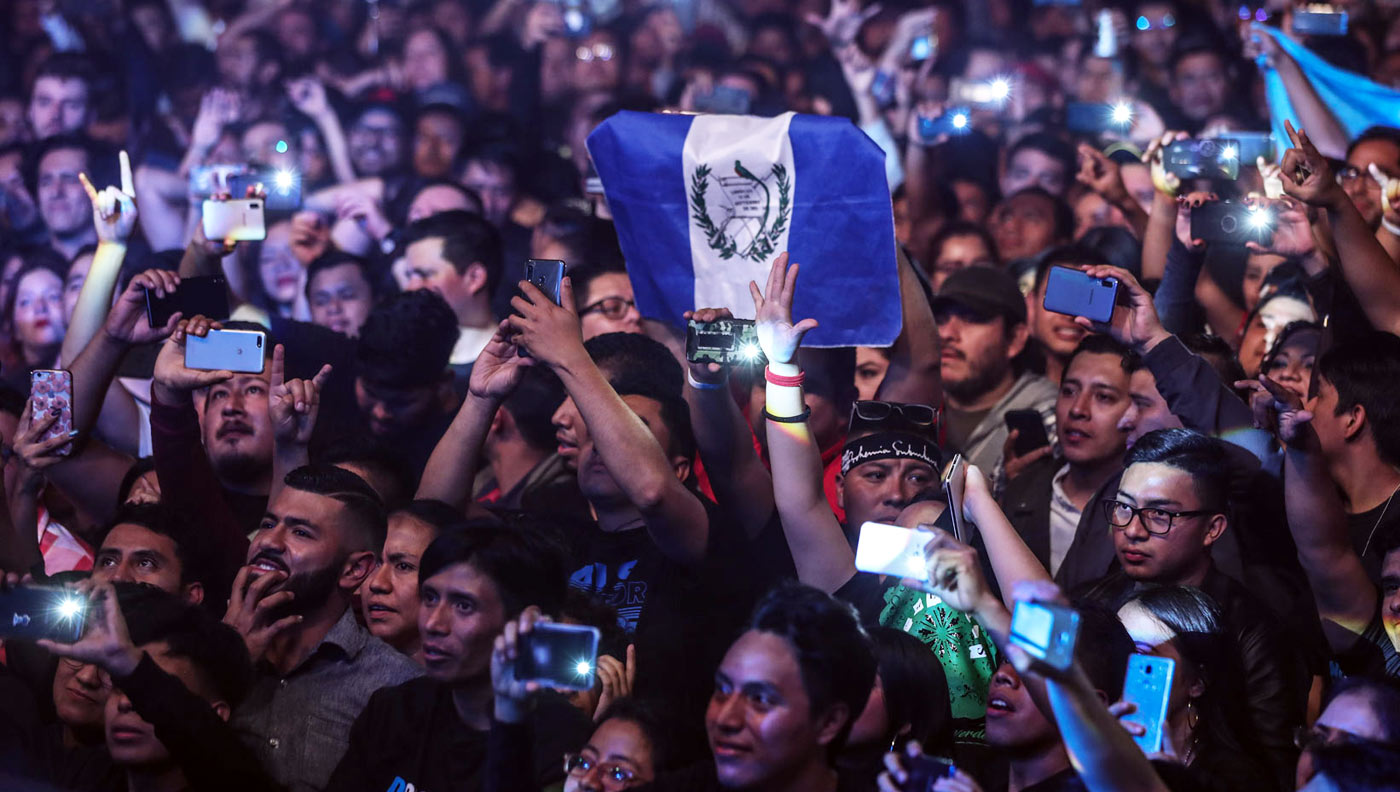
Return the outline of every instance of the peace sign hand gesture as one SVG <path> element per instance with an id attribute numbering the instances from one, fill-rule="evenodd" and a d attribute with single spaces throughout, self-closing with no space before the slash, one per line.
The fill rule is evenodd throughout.
<path id="1" fill-rule="evenodd" d="M 131 234 L 137 219 L 135 200 L 134 180 L 128 154 L 124 149 L 119 154 L 121 188 L 109 186 L 100 191 L 95 188 L 85 173 L 80 172 L 79 177 L 92 205 L 95 228 L 100 242 L 125 244 Z"/>
<path id="2" fill-rule="evenodd" d="M 1349 200 L 1336 180 L 1334 172 L 1324 156 L 1317 149 L 1303 130 L 1295 130 L 1290 121 L 1285 120 L 1285 127 L 1293 146 L 1286 151 L 1280 165 L 1285 193 L 1306 203 L 1331 208 Z"/>

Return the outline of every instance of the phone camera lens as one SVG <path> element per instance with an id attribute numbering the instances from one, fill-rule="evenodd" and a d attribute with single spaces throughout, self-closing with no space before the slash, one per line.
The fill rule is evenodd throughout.
<path id="1" fill-rule="evenodd" d="M 1211 140 L 1204 140 L 1199 142 L 1198 153 L 1201 157 L 1214 157 L 1217 152 L 1217 146 L 1215 142 Z"/>
<path id="2" fill-rule="evenodd" d="M 250 209 L 254 209 L 255 210 L 259 208 L 259 204 L 255 203 L 251 203 L 250 205 Z"/>
<path id="3" fill-rule="evenodd" d="M 1234 234 L 1238 229 L 1238 219 L 1232 215 L 1224 215 L 1219 223 L 1222 231 L 1228 234 Z"/>

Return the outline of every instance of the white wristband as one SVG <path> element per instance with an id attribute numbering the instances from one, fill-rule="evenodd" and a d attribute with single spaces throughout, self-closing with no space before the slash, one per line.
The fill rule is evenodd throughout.
<path id="1" fill-rule="evenodd" d="M 1400 237 L 1400 226 L 1383 217 L 1381 218 L 1381 224 L 1385 229 L 1387 231 L 1393 235 Z"/>
<path id="2" fill-rule="evenodd" d="M 691 387 L 697 390 L 706 391 L 719 390 L 727 386 L 725 382 L 713 383 L 703 383 L 696 380 L 688 369 L 686 375 L 689 383 Z"/>

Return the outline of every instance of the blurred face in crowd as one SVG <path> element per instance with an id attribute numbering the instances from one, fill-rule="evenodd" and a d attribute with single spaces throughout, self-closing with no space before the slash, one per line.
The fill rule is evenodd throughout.
<path id="1" fill-rule="evenodd" d="M 35 81 L 29 102 L 28 116 L 35 138 L 40 140 L 60 134 L 75 133 L 83 131 L 90 119 L 89 88 L 82 79 L 53 76 L 41 76 Z"/>
<path id="2" fill-rule="evenodd" d="M 70 265 L 65 282 L 63 296 L 65 325 L 70 323 L 83 285 L 90 269 L 94 254 L 90 252 L 77 256 Z"/>
<path id="3" fill-rule="evenodd" d="M 473 201 L 469 195 L 461 190 L 440 183 L 424 188 L 415 196 L 407 211 L 408 223 L 446 211 L 461 209 L 480 213 L 482 209 L 481 205 Z"/>
<path id="4" fill-rule="evenodd" d="M 588 792 L 613 788 L 614 781 L 606 775 L 617 768 L 633 776 L 629 786 L 649 783 L 656 777 L 653 759 L 653 746 L 641 727 L 632 721 L 612 716 L 602 722 L 578 753 L 590 767 L 585 771 L 580 767 L 565 778 L 564 792 Z"/>
<path id="5" fill-rule="evenodd" d="M 1084 191 L 1073 203 L 1075 222 L 1075 238 L 1079 239 L 1091 229 L 1103 227 L 1118 227 L 1129 228 L 1129 224 L 1123 215 L 1121 210 L 1106 201 L 1099 195 L 1091 191 Z"/>
<path id="6" fill-rule="evenodd" d="M 1180 428 L 1182 424 L 1179 418 L 1171 412 L 1165 400 L 1157 389 L 1155 379 L 1150 370 L 1144 367 L 1130 374 L 1129 389 L 1129 404 L 1118 424 L 1119 430 L 1126 433 L 1126 448 L 1131 449 L 1138 439 L 1148 433 L 1159 429 Z"/>
<path id="7" fill-rule="evenodd" d="M 173 33 L 169 18 L 159 4 L 152 2 L 148 2 L 140 5 L 128 6 L 131 19 L 133 24 L 149 48 L 154 52 L 161 52 L 167 47 Z"/>
<path id="8" fill-rule="evenodd" d="M 1381 614 L 1383 627 L 1393 647 L 1400 651 L 1400 549 L 1393 549 L 1384 556 L 1381 574 L 1382 590 Z"/>
<path id="9" fill-rule="evenodd" d="M 290 59 L 300 59 L 308 57 L 315 53 L 318 36 L 315 21 L 305 9 L 292 8 L 284 11 L 280 14 L 273 29 L 286 57 Z"/>
<path id="10" fill-rule="evenodd" d="M 402 160 L 404 145 L 404 125 L 394 113 L 384 108 L 374 108 L 363 112 L 349 129 L 347 135 L 347 145 L 352 164 L 360 177 L 380 176 L 396 168 Z"/>
<path id="11" fill-rule="evenodd" d="M 599 335 L 615 332 L 642 333 L 641 316 L 635 305 L 631 281 L 625 273 L 605 273 L 592 279 L 582 293 L 575 294 L 584 341 Z"/>
<path id="12" fill-rule="evenodd" d="M 226 484 L 250 482 L 265 475 L 271 463 L 273 448 L 273 434 L 268 415 L 268 373 L 238 374 L 229 380 L 210 387 L 204 400 L 201 425 L 204 445 L 215 471 Z"/>
<path id="13" fill-rule="evenodd" d="M 1209 547 L 1223 534 L 1227 521 L 1223 514 L 1207 513 L 1172 518 L 1170 529 L 1164 535 L 1155 535 L 1144 529 L 1142 518 L 1134 517 L 1129 526 L 1113 529 L 1113 539 L 1118 560 L 1127 574 L 1136 580 L 1165 584 L 1185 583 L 1190 576 L 1202 573 L 1209 562 Z M 1168 512 L 1190 512 L 1209 509 L 1201 502 L 1193 477 L 1186 471 L 1161 463 L 1135 463 L 1124 470 L 1116 500 L 1134 507 L 1159 509 Z"/>
<path id="14" fill-rule="evenodd" d="M 312 322 L 353 338 L 358 336 L 360 328 L 366 320 L 373 305 L 373 292 L 362 268 L 353 262 L 318 270 L 308 283 L 309 298 Z"/>
<path id="15" fill-rule="evenodd" d="M 509 169 L 498 163 L 476 160 L 469 160 L 463 169 L 461 181 L 463 185 L 477 194 L 481 199 L 483 206 L 483 216 L 494 225 L 500 226 L 506 221 L 517 196 L 515 176 Z"/>
<path id="16" fill-rule="evenodd" d="M 1030 193 L 1021 193 L 1006 198 L 994 209 L 988 226 L 996 244 L 1001 260 L 1008 262 L 1037 254 L 1053 245 L 1057 239 L 1055 224 L 1055 203 L 1047 196 Z"/>
<path id="17" fill-rule="evenodd" d="M 171 762 L 170 753 L 156 736 L 154 727 L 139 715 L 126 695 L 118 689 L 112 691 L 105 703 L 105 734 L 107 747 L 114 764 L 126 767 L 164 767 Z M 222 700 L 189 658 L 172 654 L 164 641 L 158 641 L 140 647 L 162 671 L 175 677 L 189 690 L 204 699 L 222 720 L 227 720 L 231 711 L 230 705 Z"/>
<path id="18" fill-rule="evenodd" d="M 443 238 L 431 237 L 411 243 L 405 252 L 406 266 L 401 270 L 402 276 L 399 285 L 402 290 L 429 289 L 439 294 L 460 317 L 464 309 L 469 306 L 477 292 L 485 288 L 485 276 L 480 267 L 470 265 L 465 272 L 459 272 L 451 262 L 442 257 Z"/>
<path id="19" fill-rule="evenodd" d="M 1384 173 L 1392 177 L 1400 176 L 1400 147 L 1388 140 L 1368 140 L 1355 146 L 1347 157 L 1347 167 L 1339 172 L 1339 178 L 1345 191 L 1359 211 L 1372 226 L 1378 225 L 1383 209 L 1380 186 L 1370 174 L 1369 168 L 1373 163 Z"/>
<path id="20" fill-rule="evenodd" d="M 931 276 L 932 287 L 936 293 L 949 275 L 958 270 L 971 266 L 991 266 L 994 261 L 994 252 L 987 247 L 981 236 L 974 234 L 958 234 L 946 238 L 935 254 Z"/>
<path id="21" fill-rule="evenodd" d="M 857 347 L 857 360 L 855 381 L 859 400 L 870 400 L 874 399 L 889 367 L 889 359 L 882 350 L 870 347 Z"/>
<path id="22" fill-rule="evenodd" d="M 1256 253 L 1251 253 L 1247 256 L 1245 270 L 1242 282 L 1244 305 L 1246 311 L 1251 311 L 1258 305 L 1261 289 L 1265 279 L 1274 268 L 1285 260 L 1282 256 Z"/>
<path id="23" fill-rule="evenodd" d="M 1238 354 L 1239 360 L 1248 377 L 1258 376 L 1264 357 L 1280 333 L 1290 323 L 1296 321 L 1316 321 L 1316 314 L 1306 301 L 1284 296 L 1273 296 L 1251 317 L 1242 338 Z"/>
<path id="24" fill-rule="evenodd" d="M 1064 162 L 1038 149 L 1026 147 L 1017 151 L 1006 164 L 1000 183 L 1002 195 L 1011 196 L 1023 189 L 1034 186 L 1039 187 L 1053 195 L 1062 195 L 1068 185 L 1068 176 Z"/>
<path id="25" fill-rule="evenodd" d="M 378 438 L 394 438 L 415 429 L 440 413 L 442 403 L 439 385 L 409 385 L 398 383 L 372 381 L 360 375 L 355 381 L 355 396 L 360 413 L 368 423 L 371 433 Z"/>
<path id="26" fill-rule="evenodd" d="M 409 35 L 404 45 L 402 69 L 405 81 L 409 88 L 415 91 L 421 91 L 447 81 L 449 77 L 449 53 L 444 49 L 440 40 L 432 30 L 421 29 Z"/>
<path id="27" fill-rule="evenodd" d="M 79 179 L 79 173 L 88 170 L 88 156 L 81 148 L 59 148 L 46 153 L 39 162 L 37 188 L 40 212 L 46 225 L 55 236 L 62 237 L 76 236 L 92 228 L 91 205 Z"/>
<path id="28" fill-rule="evenodd" d="M 720 786 L 729 789 L 763 788 L 785 778 L 791 778 L 815 762 L 825 762 L 826 748 L 851 716 L 843 705 L 836 705 L 823 712 L 815 712 L 803 683 L 802 671 L 792 647 L 783 637 L 751 629 L 730 646 L 715 675 L 715 688 L 707 708 L 705 726 Z"/>
<path id="29" fill-rule="evenodd" d="M 48 270 L 40 268 L 29 271 L 17 282 L 13 319 L 13 330 L 15 338 L 27 349 L 37 350 L 55 345 L 62 341 L 66 329 L 63 307 L 63 283 L 59 276 Z"/>
<path id="30" fill-rule="evenodd" d="M 110 678 L 95 665 L 79 662 L 66 658 L 61 658 L 56 666 L 52 689 L 53 700 L 58 719 L 66 726 L 76 732 L 94 734 L 103 728 L 105 704 L 111 691 Z"/>
<path id="31" fill-rule="evenodd" d="M 294 255 L 291 245 L 291 225 L 289 221 L 281 221 L 266 229 L 266 238 L 259 247 L 258 270 L 262 286 L 270 301 L 277 306 L 289 306 L 295 302 L 302 283 L 303 267 Z"/>
<path id="32" fill-rule="evenodd" d="M 1045 309 L 1043 303 L 1048 277 L 1026 298 L 1028 321 L 1032 336 L 1039 342 L 1048 354 L 1063 361 L 1067 359 L 1087 333 L 1085 329 L 1074 322 L 1072 317 Z"/>
<path id="33" fill-rule="evenodd" d="M 1224 60 L 1221 55 L 1211 52 L 1198 52 L 1186 56 L 1177 63 L 1173 72 L 1169 93 L 1173 102 L 1187 118 L 1199 122 L 1224 111 L 1228 96 L 1228 77 Z"/>
<path id="34" fill-rule="evenodd" d="M 988 318 L 967 310 L 945 310 L 935 316 L 941 344 L 940 370 L 945 388 L 958 402 L 970 402 L 992 391 L 1012 376 L 1011 362 L 1024 348 L 1028 335 L 1027 326 L 1021 323 L 1008 326 L 1008 320 L 1003 317 Z"/>
<path id="35" fill-rule="evenodd" d="M 431 679 L 454 684 L 486 680 L 489 676 L 490 660 L 495 638 L 501 633 L 508 617 L 496 582 L 469 563 L 459 563 L 447 567 L 420 583 L 421 604 L 418 611 L 418 629 L 423 643 L 422 654 L 427 674 Z"/>
<path id="36" fill-rule="evenodd" d="M 168 592 L 183 595 L 193 603 L 203 601 L 203 585 L 196 582 L 187 587 L 182 585 L 184 571 L 178 554 L 175 539 L 134 523 L 120 523 L 110 530 L 95 555 L 91 577 L 98 582 L 123 582 L 144 583 Z"/>
<path id="37" fill-rule="evenodd" d="M 256 39 L 251 36 L 244 35 L 234 38 L 221 37 L 216 54 L 216 60 L 220 81 L 230 87 L 243 89 L 252 88 L 260 65 Z"/>
<path id="38" fill-rule="evenodd" d="M 617 43 L 611 33 L 603 30 L 597 30 L 581 40 L 575 47 L 572 85 L 577 91 L 614 90 L 620 81 L 620 63 L 617 56 Z"/>
<path id="39" fill-rule="evenodd" d="M 1177 37 L 1176 22 L 1171 6 L 1166 4 L 1147 3 L 1138 6 L 1139 19 L 1129 21 L 1134 29 L 1131 35 L 1131 46 L 1144 62 L 1156 68 L 1165 68 L 1168 64 L 1172 48 Z"/>
<path id="40" fill-rule="evenodd" d="M 865 462 L 855 466 L 844 476 L 837 476 L 838 503 L 846 512 L 846 524 L 853 528 L 870 521 L 890 523 L 895 521 L 913 498 L 939 485 L 938 472 L 925 462 L 915 459 L 890 459 Z"/>
<path id="41" fill-rule="evenodd" d="M 1081 64 L 1076 85 L 1076 94 L 1080 101 L 1106 104 L 1119 98 L 1123 88 L 1123 76 L 1120 67 L 1111 59 L 1089 56 L 1084 58 Z"/>
<path id="42" fill-rule="evenodd" d="M 366 625 L 371 633 L 402 651 L 416 647 L 418 640 L 419 586 L 418 570 L 421 556 L 437 533 L 433 526 L 406 512 L 396 512 L 388 519 L 388 532 L 376 567 L 367 580 L 361 595 L 362 610 Z"/>
<path id="43" fill-rule="evenodd" d="M 17 231 L 30 229 L 39 222 L 40 216 L 35 200 L 24 181 L 21 169 L 23 155 L 19 150 L 8 154 L 0 155 L 0 216 L 8 229 Z"/>
<path id="44" fill-rule="evenodd" d="M 413 153 L 413 166 L 416 174 L 425 178 L 444 178 L 450 175 L 452 163 L 462 147 L 464 131 L 461 121 L 451 114 L 444 112 L 430 112 L 421 116 L 416 123 Z"/>
<path id="45" fill-rule="evenodd" d="M 956 179 L 951 183 L 958 200 L 960 208 L 959 219 L 980 225 L 985 222 L 992 208 L 991 196 L 986 188 L 977 182 L 967 179 Z"/>
<path id="46" fill-rule="evenodd" d="M 253 578 L 270 573 L 280 573 L 288 576 L 274 584 L 267 593 L 290 591 L 295 595 L 282 615 L 312 613 L 321 608 L 341 589 L 352 590 L 360 585 L 373 567 L 373 552 L 357 550 L 357 528 L 350 523 L 349 507 L 332 497 L 284 486 L 270 503 L 258 528 L 251 537 L 247 565 Z"/>
<path id="47" fill-rule="evenodd" d="M 1071 464 L 1090 465 L 1120 459 L 1125 449 L 1125 433 L 1118 424 L 1130 404 L 1128 375 L 1124 370 L 1119 355 L 1082 352 L 1074 357 L 1062 376 L 1056 406 L 1057 433 L 1064 456 Z"/>
<path id="48" fill-rule="evenodd" d="M 252 124 L 244 133 L 241 140 L 242 157 L 247 161 L 265 164 L 275 168 L 295 169 L 298 165 L 300 156 L 300 146 L 285 125 L 279 122 L 266 121 Z"/>
<path id="49" fill-rule="evenodd" d="M 12 97 L 0 98 L 0 147 L 27 139 L 27 131 L 25 123 L 25 108 L 20 99 Z"/>
<path id="50" fill-rule="evenodd" d="M 1393 742 L 1393 737 L 1386 729 L 1387 713 L 1378 710 L 1378 706 L 1367 692 L 1362 690 L 1349 690 L 1336 695 L 1320 713 L 1311 730 L 1320 744 L 1327 745 L 1342 743 L 1357 738 L 1382 743 Z M 1301 790 L 1315 775 L 1315 762 L 1310 745 L 1301 752 L 1296 770 L 1296 787 Z M 1400 557 L 1400 553 L 1391 553 L 1392 557 Z"/>
<path id="51" fill-rule="evenodd" d="M 1276 353 L 1266 359 L 1261 372 L 1293 392 L 1306 402 L 1321 334 L 1317 330 L 1294 330 L 1286 339 Z"/>
<path id="52" fill-rule="evenodd" d="M 989 745 L 1014 757 L 1034 755 L 1052 747 L 1061 740 L 1054 724 L 1043 715 L 1033 701 L 1022 680 L 1009 662 L 1003 662 L 991 679 L 986 710 L 986 737 Z"/>

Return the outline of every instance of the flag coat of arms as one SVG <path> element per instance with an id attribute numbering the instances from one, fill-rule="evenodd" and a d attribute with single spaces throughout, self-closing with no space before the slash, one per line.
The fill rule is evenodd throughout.
<path id="1" fill-rule="evenodd" d="M 641 314 L 680 327 L 685 310 L 725 307 L 741 318 L 754 317 L 748 282 L 764 284 L 774 259 L 785 250 L 803 268 L 793 307 L 794 318 L 815 317 L 821 325 L 803 340 L 809 347 L 886 346 L 893 343 L 902 325 L 891 204 L 882 150 L 848 120 L 788 113 L 772 119 L 743 116 L 654 114 L 623 111 L 606 120 L 587 139 L 615 223 Z"/>

